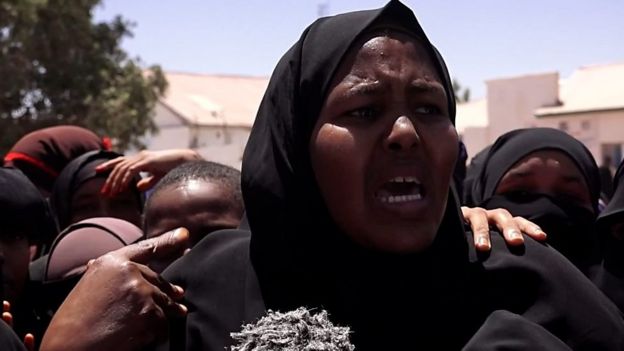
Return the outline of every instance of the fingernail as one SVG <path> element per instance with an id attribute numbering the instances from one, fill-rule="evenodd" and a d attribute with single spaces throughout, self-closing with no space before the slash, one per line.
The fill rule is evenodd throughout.
<path id="1" fill-rule="evenodd" d="M 490 246 L 486 238 L 482 237 L 478 239 L 478 245 L 482 247 L 488 248 L 488 250 Z"/>
<path id="2" fill-rule="evenodd" d="M 177 228 L 174 233 L 174 237 L 177 239 L 183 239 L 186 235 L 186 229 L 182 227 L 181 228 Z"/>
<path id="3" fill-rule="evenodd" d="M 535 227 L 534 229 L 534 233 L 541 235 L 545 237 L 546 235 L 546 233 L 539 227 Z"/>
<path id="4" fill-rule="evenodd" d="M 188 309 L 185 305 L 179 304 L 178 305 L 178 306 L 181 312 L 185 315 L 188 313 Z"/>
<path id="5" fill-rule="evenodd" d="M 173 285 L 175 290 L 177 294 L 182 295 L 184 294 L 184 289 L 182 287 L 175 285 Z"/>
<path id="6" fill-rule="evenodd" d="M 509 237 L 514 239 L 521 238 L 521 235 L 517 230 L 513 229 L 512 229 L 508 231 L 508 233 Z"/>

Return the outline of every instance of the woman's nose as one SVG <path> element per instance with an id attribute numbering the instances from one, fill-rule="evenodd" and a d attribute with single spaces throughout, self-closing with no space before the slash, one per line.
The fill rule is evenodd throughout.
<path id="1" fill-rule="evenodd" d="M 385 141 L 385 146 L 387 150 L 396 152 L 399 151 L 405 151 L 410 150 L 416 147 L 420 141 L 419 136 L 413 123 L 407 116 L 400 116 L 395 120 L 391 130 Z"/>

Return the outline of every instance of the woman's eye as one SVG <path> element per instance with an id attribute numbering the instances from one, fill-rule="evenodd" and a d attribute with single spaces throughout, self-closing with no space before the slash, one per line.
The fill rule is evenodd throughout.
<path id="1" fill-rule="evenodd" d="M 365 107 L 352 110 L 347 113 L 350 116 L 362 119 L 374 119 L 379 113 L 378 109 L 374 107 L 368 106 L 369 107 Z"/>
<path id="2" fill-rule="evenodd" d="M 423 105 L 425 106 L 420 106 L 415 109 L 416 114 L 430 115 L 434 114 L 438 114 L 442 111 L 437 107 L 432 105 Z"/>

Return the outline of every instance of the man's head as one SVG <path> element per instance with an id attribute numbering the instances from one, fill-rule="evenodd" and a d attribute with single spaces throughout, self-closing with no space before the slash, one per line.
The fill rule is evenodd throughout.
<path id="1" fill-rule="evenodd" d="M 169 172 L 155 187 L 145 206 L 144 217 L 144 232 L 148 238 L 160 235 L 170 230 L 183 226 L 189 230 L 191 238 L 191 244 L 194 245 L 209 233 L 218 230 L 238 227 L 244 209 L 240 185 L 240 172 L 230 167 L 216 163 L 205 161 L 196 161 L 183 164 Z"/>

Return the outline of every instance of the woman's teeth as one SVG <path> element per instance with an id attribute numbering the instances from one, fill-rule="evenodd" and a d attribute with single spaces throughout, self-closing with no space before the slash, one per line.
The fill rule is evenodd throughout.
<path id="1" fill-rule="evenodd" d="M 419 180 L 415 177 L 407 176 L 409 177 L 396 177 L 390 180 L 386 183 L 377 191 L 376 196 L 382 203 L 403 203 L 420 200 L 423 198 L 422 193 L 422 188 Z"/>
<path id="2" fill-rule="evenodd" d="M 401 203 L 419 200 L 423 198 L 422 197 L 421 194 L 417 194 L 413 195 L 405 195 L 387 196 L 383 196 L 379 197 L 380 201 L 386 203 Z"/>

